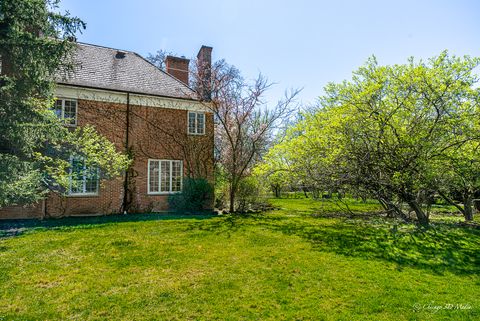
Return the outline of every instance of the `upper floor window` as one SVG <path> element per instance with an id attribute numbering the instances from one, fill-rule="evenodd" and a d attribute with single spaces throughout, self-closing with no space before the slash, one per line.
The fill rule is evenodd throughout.
<path id="1" fill-rule="evenodd" d="M 77 101 L 72 99 L 58 99 L 55 101 L 54 110 L 55 114 L 61 119 L 65 119 L 65 124 L 69 126 L 76 126 L 77 124 Z"/>
<path id="2" fill-rule="evenodd" d="M 179 160 L 156 160 L 150 159 L 148 162 L 148 194 L 162 194 L 180 192 L 182 188 L 183 162 Z"/>
<path id="3" fill-rule="evenodd" d="M 99 186 L 99 169 L 96 167 L 87 166 L 85 161 L 82 157 L 71 157 L 70 176 L 70 181 L 68 195 L 97 195 Z"/>
<path id="4" fill-rule="evenodd" d="M 201 135 L 205 134 L 205 114 L 200 112 L 188 112 L 188 133 L 190 134 Z"/>

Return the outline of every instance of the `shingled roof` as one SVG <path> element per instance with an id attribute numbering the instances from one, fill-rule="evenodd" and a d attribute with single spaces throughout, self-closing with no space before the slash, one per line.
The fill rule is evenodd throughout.
<path id="1" fill-rule="evenodd" d="M 83 43 L 77 43 L 77 48 L 73 56 L 75 67 L 74 72 L 67 75 L 57 77 L 57 83 L 63 84 L 102 89 L 176 98 L 191 99 L 194 97 L 194 91 L 183 83 L 155 66 L 137 53 L 129 51 L 121 50 Z"/>

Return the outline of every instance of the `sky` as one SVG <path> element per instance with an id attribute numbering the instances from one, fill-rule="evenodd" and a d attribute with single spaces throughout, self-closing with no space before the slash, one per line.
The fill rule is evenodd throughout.
<path id="1" fill-rule="evenodd" d="M 253 80 L 260 72 L 275 84 L 266 94 L 266 100 L 273 105 L 282 97 L 285 90 L 292 88 L 303 88 L 298 101 L 306 105 L 313 104 L 323 92 L 323 87 L 328 83 L 350 79 L 353 71 L 363 64 L 369 56 L 375 55 L 380 64 L 404 64 L 410 56 L 425 59 L 437 55 L 446 48 L 451 54 L 480 56 L 480 0 L 412 0 L 382 1 L 366 0 L 360 1 L 332 0 L 328 1 L 298 0 L 293 1 L 249 0 L 172 0 L 168 1 L 138 0 L 131 1 L 121 0 L 62 0 L 60 8 L 85 21 L 88 27 L 78 37 L 79 41 L 121 49 L 134 51 L 144 56 L 161 49 L 189 58 L 195 57 L 201 45 L 213 46 L 213 60 L 224 59 L 238 68 L 247 80 Z"/>

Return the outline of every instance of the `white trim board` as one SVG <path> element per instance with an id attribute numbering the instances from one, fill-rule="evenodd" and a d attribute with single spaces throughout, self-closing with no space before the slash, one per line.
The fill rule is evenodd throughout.
<path id="1" fill-rule="evenodd" d="M 98 89 L 85 88 L 65 85 L 56 85 L 55 95 L 59 97 L 65 98 L 90 100 L 95 101 L 116 103 L 123 104 L 127 104 L 127 93 L 110 91 Z M 146 95 L 136 94 L 130 93 L 130 104 L 141 106 L 163 108 L 176 109 L 203 112 L 208 112 L 208 108 L 199 102 L 193 101 L 187 101 L 179 99 Z"/>

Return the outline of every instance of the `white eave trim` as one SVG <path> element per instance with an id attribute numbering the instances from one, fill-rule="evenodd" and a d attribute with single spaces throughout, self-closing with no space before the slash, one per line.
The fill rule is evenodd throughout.
<path id="1" fill-rule="evenodd" d="M 127 93 L 123 92 L 118 92 L 98 89 L 86 88 L 64 85 L 56 85 L 55 94 L 58 97 L 74 99 L 79 99 L 123 104 L 127 104 Z M 180 99 L 130 93 L 130 105 L 134 105 L 150 107 L 164 108 L 186 110 L 191 111 L 208 112 L 208 108 L 200 102 L 194 101 L 188 101 Z"/>

